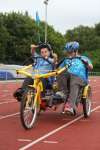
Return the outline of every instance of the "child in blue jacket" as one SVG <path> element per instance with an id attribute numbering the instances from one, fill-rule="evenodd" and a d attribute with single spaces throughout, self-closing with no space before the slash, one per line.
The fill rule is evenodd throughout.
<path id="1" fill-rule="evenodd" d="M 33 60 L 34 62 L 34 57 L 36 57 L 36 61 L 33 66 L 33 70 L 33 76 L 38 73 L 39 74 L 43 74 L 48 73 L 48 72 L 53 70 L 54 68 L 54 60 L 55 59 L 51 58 L 51 46 L 48 44 L 42 43 L 44 44 L 40 44 L 38 47 L 40 50 L 40 55 L 34 54 L 33 56 Z M 23 95 L 22 94 L 26 86 L 27 87 L 28 85 L 32 85 L 34 81 L 33 79 L 28 77 L 27 79 L 26 77 L 23 83 L 21 88 L 20 88 L 16 91 L 15 91 L 14 96 L 19 102 L 21 99 L 19 95 Z M 52 78 L 46 79 L 43 78 L 42 80 L 44 88 L 44 89 L 51 88 L 53 80 Z M 34 71 L 34 70 L 38 70 L 36 71 Z"/>

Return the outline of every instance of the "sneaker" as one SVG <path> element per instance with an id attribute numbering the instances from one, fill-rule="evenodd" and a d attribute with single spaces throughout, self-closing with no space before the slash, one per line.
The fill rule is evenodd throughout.
<path id="1" fill-rule="evenodd" d="M 18 101 L 20 102 L 23 94 L 24 92 L 25 91 L 21 88 L 18 88 L 13 94 L 13 95 L 17 100 Z"/>
<path id="2" fill-rule="evenodd" d="M 67 103 L 66 103 L 64 108 L 64 112 L 70 113 L 70 114 L 74 115 L 74 111 L 72 107 Z"/>
<path id="3" fill-rule="evenodd" d="M 53 105 L 52 108 L 53 111 L 56 111 L 57 110 L 57 106 Z"/>

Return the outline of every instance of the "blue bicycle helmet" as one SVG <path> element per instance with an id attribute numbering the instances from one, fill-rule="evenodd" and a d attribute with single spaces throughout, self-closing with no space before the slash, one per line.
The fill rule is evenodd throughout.
<path id="1" fill-rule="evenodd" d="M 79 43 L 75 41 L 71 42 L 66 43 L 65 48 L 64 50 L 68 52 L 73 52 L 74 50 L 74 52 L 78 50 L 79 48 Z"/>

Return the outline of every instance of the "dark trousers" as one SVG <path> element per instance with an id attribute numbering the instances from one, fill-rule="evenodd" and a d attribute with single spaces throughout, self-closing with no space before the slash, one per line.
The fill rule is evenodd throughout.
<path id="1" fill-rule="evenodd" d="M 22 88 L 25 88 L 29 85 L 33 85 L 34 79 L 27 77 L 29 78 L 25 78 L 23 84 L 22 83 Z M 41 80 L 42 80 L 44 92 L 46 89 L 50 89 L 52 85 L 50 84 L 48 79 L 42 78 Z"/>
<path id="2" fill-rule="evenodd" d="M 27 77 L 26 79 L 25 77 L 23 84 L 22 83 L 22 88 L 25 88 L 29 85 L 33 85 L 34 80 L 31 78 Z"/>

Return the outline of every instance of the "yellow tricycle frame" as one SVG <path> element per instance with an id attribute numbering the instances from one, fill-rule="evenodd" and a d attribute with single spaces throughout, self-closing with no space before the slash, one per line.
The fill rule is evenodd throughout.
<path id="1" fill-rule="evenodd" d="M 33 85 L 30 85 L 28 86 L 34 89 L 35 89 L 35 94 L 33 108 L 37 105 L 38 106 L 40 106 L 41 102 L 41 93 L 43 90 L 43 84 L 41 80 L 41 78 L 44 78 L 55 77 L 63 72 L 67 69 L 67 66 L 59 69 L 55 69 L 54 71 L 49 71 L 48 73 L 44 74 L 40 74 L 39 75 L 38 70 L 33 70 L 36 74 L 34 76 L 30 73 L 27 72 L 27 69 L 29 69 L 33 66 L 31 65 L 27 65 L 29 66 L 26 66 L 20 69 L 17 69 L 16 72 L 18 74 L 22 74 L 23 75 L 31 78 L 35 80 L 34 81 Z"/>

